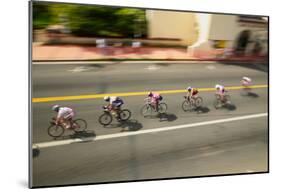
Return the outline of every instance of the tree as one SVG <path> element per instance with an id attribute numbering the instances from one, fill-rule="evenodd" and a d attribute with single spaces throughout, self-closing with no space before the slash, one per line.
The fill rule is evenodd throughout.
<path id="1" fill-rule="evenodd" d="M 55 3 L 37 2 L 33 2 L 33 25 L 35 29 L 45 28 L 49 25 L 54 24 L 62 24 L 61 15 L 67 18 L 68 22 L 68 26 L 71 31 L 74 35 L 83 36 L 108 37 L 123 37 L 146 36 L 146 26 L 145 11 L 140 9 L 126 8 L 109 7 L 101 6 L 65 4 Z"/>
<path id="2" fill-rule="evenodd" d="M 53 17 L 50 10 L 49 11 L 49 6 L 46 4 L 41 3 L 37 2 L 33 2 L 33 29 L 42 29 L 46 27 L 51 23 L 52 23 Z"/>

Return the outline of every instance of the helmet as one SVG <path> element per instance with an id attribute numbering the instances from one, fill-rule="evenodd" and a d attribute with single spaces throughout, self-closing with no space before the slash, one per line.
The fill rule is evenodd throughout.
<path id="1" fill-rule="evenodd" d="M 105 96 L 104 99 L 105 101 L 109 101 L 110 97 L 109 96 Z"/>
<path id="2" fill-rule="evenodd" d="M 57 110 L 61 107 L 58 105 L 54 105 L 52 108 L 53 111 L 59 111 Z"/>
<path id="3" fill-rule="evenodd" d="M 150 91 L 148 95 L 149 97 L 153 96 L 153 93 L 151 92 Z"/>
<path id="4" fill-rule="evenodd" d="M 221 86 L 218 84 L 216 84 L 215 87 L 217 89 Z"/>
<path id="5" fill-rule="evenodd" d="M 248 77 L 244 77 L 246 76 L 242 77 L 242 80 L 249 81 L 250 81 L 252 80 Z"/>
<path id="6" fill-rule="evenodd" d="M 192 87 L 189 86 L 187 89 L 189 91 L 191 91 Z"/>

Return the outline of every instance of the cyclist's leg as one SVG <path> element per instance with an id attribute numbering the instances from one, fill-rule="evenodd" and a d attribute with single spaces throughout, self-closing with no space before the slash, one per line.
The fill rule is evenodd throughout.
<path id="1" fill-rule="evenodd" d="M 71 117 L 67 119 L 68 123 L 68 124 L 70 127 L 71 128 L 75 127 L 75 125 L 74 125 L 72 117 Z"/>
<path id="2" fill-rule="evenodd" d="M 223 104 L 224 100 L 224 96 L 223 93 L 220 92 L 219 94 L 220 98 L 220 100 Z"/>
<path id="3" fill-rule="evenodd" d="M 227 99 L 225 97 L 225 93 L 222 93 L 222 102 L 225 103 Z"/>
<path id="4" fill-rule="evenodd" d="M 72 128 L 73 124 L 73 121 L 74 113 L 70 113 L 64 117 L 64 121 L 66 125 L 66 127 L 67 129 Z"/>
<path id="5" fill-rule="evenodd" d="M 151 107 L 155 110 L 156 110 L 156 103 L 155 99 L 151 99 L 150 104 Z"/>
<path id="6" fill-rule="evenodd" d="M 196 95 L 192 95 L 191 98 L 191 99 L 196 100 Z"/>
<path id="7" fill-rule="evenodd" d="M 156 100 L 155 104 L 156 110 L 157 113 L 159 110 L 159 100 Z"/>
<path id="8" fill-rule="evenodd" d="M 69 124 L 67 120 L 63 117 L 61 119 L 60 117 L 58 124 L 63 126 L 63 127 L 68 129 L 69 128 Z"/>
<path id="9" fill-rule="evenodd" d="M 193 102 L 192 101 L 193 106 L 197 107 L 196 106 L 196 97 L 197 99 L 196 94 L 195 94 L 191 96 L 191 98 Z"/>
<path id="10" fill-rule="evenodd" d="M 121 108 L 122 104 L 118 104 L 115 109 L 117 117 L 117 119 L 121 119 L 120 116 Z"/>
<path id="11" fill-rule="evenodd" d="M 112 104 L 112 108 L 111 110 L 116 116 L 118 112 L 117 111 L 117 106 L 114 104 Z"/>
<path id="12" fill-rule="evenodd" d="M 218 100 L 222 101 L 222 94 L 220 92 L 216 92 L 216 98 L 218 95 Z"/>

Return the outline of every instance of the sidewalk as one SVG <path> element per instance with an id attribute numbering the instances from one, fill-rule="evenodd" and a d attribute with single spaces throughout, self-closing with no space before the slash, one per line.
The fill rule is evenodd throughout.
<path id="1" fill-rule="evenodd" d="M 94 60 L 98 61 L 113 60 L 165 60 L 173 61 L 171 60 L 199 61 L 241 61 L 243 62 L 248 61 L 255 62 L 266 61 L 266 57 L 242 57 L 220 58 L 216 58 L 218 54 L 223 52 L 221 51 L 215 51 L 211 53 L 201 52 L 196 52 L 193 54 L 188 53 L 186 49 L 182 48 L 172 48 L 150 47 L 141 47 L 137 48 L 127 47 L 112 47 L 100 48 L 88 46 L 68 45 L 43 45 L 34 43 L 32 46 L 33 56 L 32 58 L 34 62 L 61 61 L 81 61 Z"/>

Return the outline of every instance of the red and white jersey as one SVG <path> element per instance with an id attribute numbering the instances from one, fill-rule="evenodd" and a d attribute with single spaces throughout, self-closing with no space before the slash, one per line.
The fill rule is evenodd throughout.
<path id="1" fill-rule="evenodd" d="M 196 96 L 194 95 L 198 94 L 198 92 L 199 92 L 197 88 L 192 88 L 190 92 L 188 93 L 192 96 Z"/>
<path id="2" fill-rule="evenodd" d="M 152 93 L 152 94 L 151 98 L 150 96 L 151 102 L 155 103 L 155 102 L 159 101 L 160 98 L 160 94 L 158 93 Z"/>
<path id="3" fill-rule="evenodd" d="M 160 94 L 158 93 L 153 93 L 152 96 L 152 98 L 159 99 L 160 98 Z"/>
<path id="4" fill-rule="evenodd" d="M 58 113 L 57 117 L 58 119 L 63 118 L 68 118 L 69 116 L 73 117 L 74 116 L 74 112 L 73 109 L 66 107 L 60 107 Z"/>

